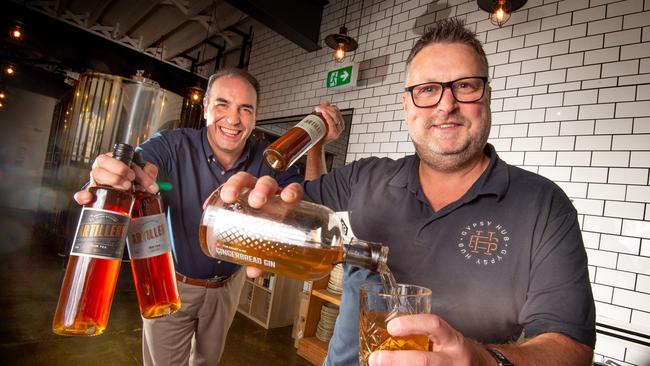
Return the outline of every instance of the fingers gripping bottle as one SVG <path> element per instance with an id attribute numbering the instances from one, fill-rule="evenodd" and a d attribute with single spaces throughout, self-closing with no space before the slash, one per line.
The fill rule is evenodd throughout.
<path id="1" fill-rule="evenodd" d="M 284 203 L 279 196 L 271 197 L 266 205 L 259 209 L 250 208 L 247 203 L 248 190 L 243 191 L 237 201 L 232 204 L 224 203 L 219 197 L 219 188 L 208 199 L 201 221 L 199 237 L 202 250 L 206 255 L 218 259 L 259 268 L 268 271 L 295 278 L 309 281 L 318 279 L 327 275 L 335 264 L 342 262 L 376 271 L 386 264 L 388 247 L 378 244 L 355 239 L 348 243 L 343 243 L 340 219 L 327 207 L 303 201 L 293 204 Z"/>
<path id="2" fill-rule="evenodd" d="M 181 302 L 176 283 L 174 262 L 171 250 L 171 242 L 164 210 L 164 205 L 160 192 L 154 194 L 141 190 L 137 184 L 134 193 L 135 199 L 131 216 L 131 223 L 128 231 L 127 242 L 133 276 L 141 315 L 145 318 L 155 318 L 173 314 L 181 308 Z M 144 169 L 145 162 L 140 151 L 134 154 L 133 162 Z M 158 185 L 163 189 L 164 185 Z"/>
<path id="3" fill-rule="evenodd" d="M 89 188 L 95 197 L 95 201 L 83 206 L 74 238 L 53 321 L 53 332 L 60 335 L 95 336 L 103 333 L 107 325 L 112 301 L 121 263 L 133 199 L 132 192 L 101 185 Z M 112 156 L 129 166 L 133 156 L 133 147 L 126 144 L 115 144 Z"/>

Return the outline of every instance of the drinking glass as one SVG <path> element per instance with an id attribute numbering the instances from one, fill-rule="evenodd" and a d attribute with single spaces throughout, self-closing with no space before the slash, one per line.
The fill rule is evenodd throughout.
<path id="1" fill-rule="evenodd" d="M 429 347 L 429 340 L 427 335 L 410 335 L 402 337 L 391 336 L 387 330 L 387 323 L 393 318 L 404 315 L 429 313 L 431 309 L 431 290 L 421 286 L 406 284 L 398 284 L 392 292 L 379 283 L 368 283 L 360 286 L 359 337 L 359 365 L 367 366 L 369 357 L 372 352 L 380 350 L 416 350 L 427 351 Z"/>

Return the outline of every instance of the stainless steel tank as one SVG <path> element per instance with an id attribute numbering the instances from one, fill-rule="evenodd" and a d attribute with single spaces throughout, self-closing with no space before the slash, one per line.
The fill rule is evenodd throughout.
<path id="1" fill-rule="evenodd" d="M 70 238 L 67 238 L 73 230 L 80 208 L 72 199 L 73 193 L 79 190 L 89 179 L 89 172 L 93 161 L 98 154 L 111 151 L 115 143 L 122 142 L 137 146 L 159 130 L 177 128 L 179 115 L 169 120 L 170 115 L 167 101 L 171 93 L 161 88 L 158 83 L 139 75 L 129 78 L 93 72 L 81 74 L 63 120 L 51 134 L 49 150 L 56 150 L 55 159 L 46 164 L 44 182 L 45 191 L 56 192 L 57 201 L 48 216 L 48 230 L 56 237 L 60 237 L 59 253 L 67 255 Z"/>

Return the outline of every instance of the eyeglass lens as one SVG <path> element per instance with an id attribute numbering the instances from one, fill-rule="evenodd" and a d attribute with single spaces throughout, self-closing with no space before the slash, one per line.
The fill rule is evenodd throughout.
<path id="1" fill-rule="evenodd" d="M 466 78 L 454 81 L 451 85 L 450 88 L 455 99 L 460 102 L 474 102 L 478 100 L 482 97 L 484 89 L 484 80 L 480 78 Z M 417 107 L 428 107 L 436 105 L 441 99 L 443 92 L 446 83 L 437 83 L 433 82 L 419 85 L 413 88 L 411 92 L 413 101 Z"/>

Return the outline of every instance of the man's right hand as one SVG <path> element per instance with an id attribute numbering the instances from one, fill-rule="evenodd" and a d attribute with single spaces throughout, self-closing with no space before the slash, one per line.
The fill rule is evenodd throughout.
<path id="1" fill-rule="evenodd" d="M 235 202 L 244 188 L 252 188 L 248 198 L 248 203 L 251 207 L 260 208 L 267 202 L 269 198 L 278 193 L 279 189 L 278 183 L 271 176 L 264 176 L 260 178 L 256 178 L 250 174 L 245 172 L 238 172 L 230 178 L 221 186 L 220 196 L 223 201 L 229 203 Z M 279 192 L 283 201 L 290 203 L 296 202 L 302 199 L 304 192 L 301 185 L 297 183 L 292 183 Z M 263 271 L 257 267 L 247 266 L 246 270 L 248 278 L 255 278 L 260 276 Z"/>
<path id="2" fill-rule="evenodd" d="M 130 168 L 122 162 L 112 157 L 112 153 L 106 153 L 98 156 L 93 163 L 90 175 L 90 182 L 89 187 L 100 185 L 113 187 L 117 189 L 126 190 L 130 189 L 134 180 L 137 182 L 149 192 L 155 193 L 159 190 L 156 181 L 158 170 L 156 166 L 147 162 L 143 170 L 135 164 Z M 92 193 L 87 190 L 83 190 L 75 193 L 74 198 L 76 202 L 82 205 L 93 202 L 95 198 Z"/>
<path id="3" fill-rule="evenodd" d="M 229 203 L 233 203 L 237 199 L 244 188 L 250 188 L 252 189 L 248 196 L 248 204 L 254 208 L 260 208 L 274 195 L 279 193 L 283 201 L 289 203 L 293 203 L 302 199 L 304 192 L 301 185 L 297 183 L 292 183 L 283 189 L 280 189 L 276 180 L 269 176 L 265 176 L 257 178 L 246 172 L 238 172 L 230 178 L 223 184 L 220 194 L 222 201 Z"/>

